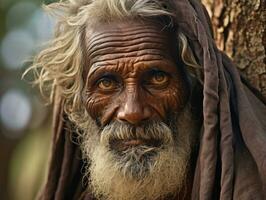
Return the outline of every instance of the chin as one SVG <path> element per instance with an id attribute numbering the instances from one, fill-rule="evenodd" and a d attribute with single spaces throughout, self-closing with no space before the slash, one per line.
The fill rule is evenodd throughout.
<path id="1" fill-rule="evenodd" d="M 194 139 L 195 130 L 186 128 L 192 124 L 187 115 L 182 118 L 186 120 L 187 124 L 179 118 L 179 120 L 176 124 L 177 126 L 172 128 L 163 123 L 153 123 L 146 127 L 133 128 L 121 123 L 113 123 L 101 129 L 91 125 L 86 129 L 87 131 L 83 138 L 82 150 L 84 158 L 88 161 L 88 166 L 86 176 L 89 181 L 88 185 L 89 189 L 97 199 L 114 200 L 131 200 L 135 199 L 144 200 L 150 200 L 163 199 L 177 196 L 184 187 L 187 180 L 189 170 L 192 148 L 194 143 Z"/>
<path id="2" fill-rule="evenodd" d="M 187 173 L 187 168 L 189 157 L 189 152 L 182 151 L 178 151 L 178 149 L 170 145 L 165 148 L 153 148 L 144 146 L 140 146 L 129 148 L 123 152 L 116 153 L 118 152 L 115 150 L 111 150 L 105 147 L 98 147 L 94 153 L 89 171 L 90 171 L 90 186 L 96 197 L 100 199 L 119 199 L 123 200 L 128 199 L 128 200 L 139 199 L 162 199 L 168 196 L 174 196 L 183 187 Z"/>

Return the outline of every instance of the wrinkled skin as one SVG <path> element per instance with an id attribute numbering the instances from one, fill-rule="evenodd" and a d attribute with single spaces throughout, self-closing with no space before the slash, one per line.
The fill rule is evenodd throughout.
<path id="1" fill-rule="evenodd" d="M 173 116 L 178 116 L 189 102 L 190 108 L 196 120 L 199 116 L 195 113 L 200 113 L 194 109 L 196 104 L 200 103 L 199 98 L 190 95 L 196 94 L 189 81 L 183 65 L 179 60 L 178 55 L 178 47 L 176 39 L 176 32 L 157 23 L 140 21 L 129 21 L 106 24 L 102 24 L 98 27 L 87 29 L 85 32 L 84 45 L 85 65 L 83 76 L 85 83 L 83 94 L 83 102 L 88 113 L 97 123 L 100 128 L 117 121 L 128 124 L 132 127 L 140 127 L 153 121 L 162 122 L 168 125 L 173 121 Z M 156 147 L 156 143 L 137 138 L 133 138 L 125 141 L 116 141 L 110 146 L 112 150 L 123 151 L 128 148 L 144 145 Z M 195 168 L 189 166 L 185 189 L 191 191 L 191 176 Z M 177 195 L 183 196 L 182 192 Z"/>
<path id="2" fill-rule="evenodd" d="M 177 44 L 173 43 L 175 36 L 173 31 L 169 31 L 164 27 L 159 24 L 155 24 L 151 22 L 130 21 L 126 23 L 121 22 L 102 25 L 93 29 L 87 30 L 85 38 L 86 44 L 86 57 L 84 74 L 87 74 L 86 78 L 85 91 L 83 97 L 86 109 L 93 119 L 97 120 L 99 125 L 103 126 L 116 120 L 122 121 L 130 124 L 136 126 L 151 120 L 167 122 L 168 114 L 172 112 L 176 113 L 181 112 L 187 101 L 189 92 L 189 85 L 186 79 L 181 65 L 177 61 Z"/>

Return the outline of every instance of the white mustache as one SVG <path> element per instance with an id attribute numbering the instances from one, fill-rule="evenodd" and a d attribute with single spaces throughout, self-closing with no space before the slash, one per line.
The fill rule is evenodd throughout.
<path id="1" fill-rule="evenodd" d="M 105 145 L 108 146 L 110 143 L 110 141 L 123 140 L 137 139 L 146 140 L 153 140 L 160 141 L 161 145 L 166 145 L 172 142 L 173 142 L 173 138 L 171 129 L 164 123 L 162 122 L 151 122 L 147 124 L 141 126 L 135 127 L 125 123 L 117 121 L 114 122 L 104 127 L 100 134 L 101 134 L 100 138 L 100 142 Z"/>

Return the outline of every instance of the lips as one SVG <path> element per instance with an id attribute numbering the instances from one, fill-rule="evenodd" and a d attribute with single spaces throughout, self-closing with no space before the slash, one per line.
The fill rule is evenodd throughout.
<path id="1" fill-rule="evenodd" d="M 136 146 L 145 144 L 146 143 L 142 140 L 138 139 L 133 139 L 131 140 L 123 141 L 124 145 L 127 146 Z"/>
<path id="2" fill-rule="evenodd" d="M 161 142 L 157 140 L 153 140 L 135 139 L 129 139 L 125 140 L 117 140 L 110 142 L 110 148 L 116 150 L 120 151 L 124 151 L 128 149 L 140 146 L 155 147 L 159 147 L 161 146 Z"/>

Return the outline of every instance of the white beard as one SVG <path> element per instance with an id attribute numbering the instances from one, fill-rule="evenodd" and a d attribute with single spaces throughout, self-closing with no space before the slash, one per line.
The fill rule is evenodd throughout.
<path id="1" fill-rule="evenodd" d="M 116 128 L 112 125 L 105 127 L 101 133 L 92 119 L 90 119 L 85 132 L 82 137 L 83 141 L 81 146 L 84 158 L 87 159 L 90 164 L 87 171 L 87 175 L 89 179 L 89 186 L 93 193 L 97 199 L 118 200 L 148 200 L 163 199 L 169 196 L 175 196 L 185 185 L 192 148 L 195 143 L 196 135 L 198 131 L 197 123 L 192 119 L 190 111 L 187 107 L 178 118 L 175 126 L 177 129 L 174 134 L 169 127 L 162 123 L 156 128 L 146 132 L 136 130 L 133 136 L 142 138 L 144 137 L 159 138 L 163 141 L 161 147 L 154 147 L 143 145 L 130 148 L 120 153 L 110 148 L 110 139 L 115 135 L 116 139 L 126 139 L 132 137 L 132 132 L 126 128 Z M 175 139 L 172 135 L 177 134 Z"/>

